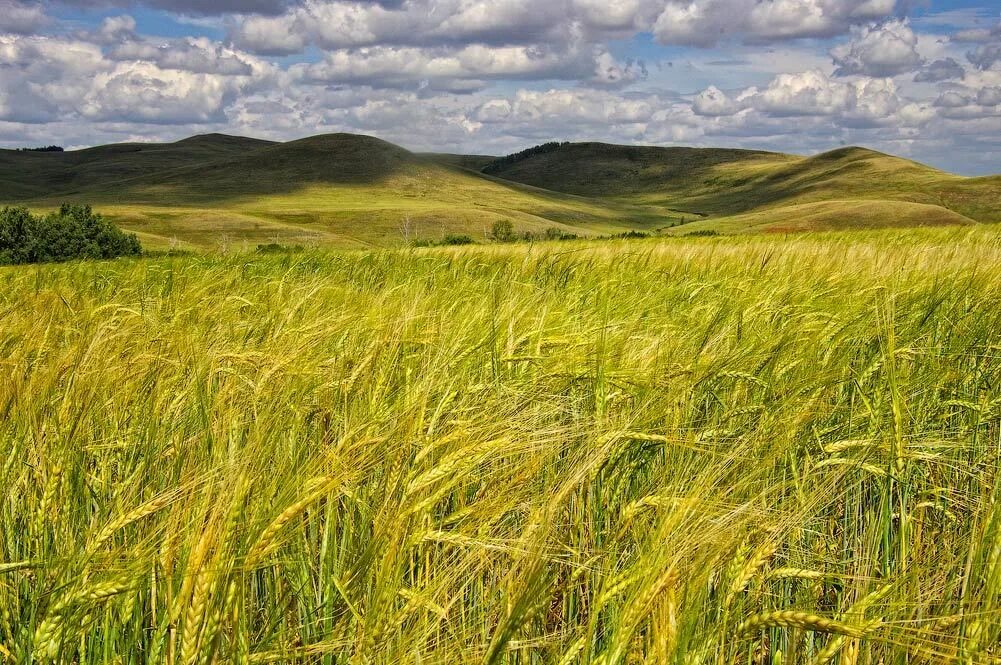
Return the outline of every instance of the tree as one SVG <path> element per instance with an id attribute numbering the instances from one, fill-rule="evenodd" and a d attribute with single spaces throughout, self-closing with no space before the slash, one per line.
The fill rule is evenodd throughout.
<path id="1" fill-rule="evenodd" d="M 508 220 L 497 220 L 492 226 L 491 235 L 494 240 L 498 242 L 512 242 L 516 240 L 516 236 L 512 222 Z"/>
<path id="2" fill-rule="evenodd" d="M 18 151 L 21 152 L 64 152 L 64 148 L 60 146 L 54 145 L 45 146 L 34 148 L 19 148 Z"/>
<path id="3" fill-rule="evenodd" d="M 410 215 L 408 212 L 401 221 L 400 226 L 400 231 L 405 244 L 410 245 L 413 235 L 413 226 Z"/>
<path id="4" fill-rule="evenodd" d="M 17 264 L 66 261 L 79 258 L 108 259 L 123 256 L 135 256 L 141 254 L 141 247 L 135 234 L 126 234 L 98 214 L 94 213 L 90 207 L 64 204 L 59 210 L 44 217 L 34 216 L 26 207 L 4 208 L 0 213 L 0 264 Z"/>

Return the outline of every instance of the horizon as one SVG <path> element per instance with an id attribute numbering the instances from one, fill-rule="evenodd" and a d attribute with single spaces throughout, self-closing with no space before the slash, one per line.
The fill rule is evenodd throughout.
<path id="1" fill-rule="evenodd" d="M 112 145 L 142 144 L 159 145 L 178 143 L 199 138 L 221 137 L 284 144 L 338 134 L 376 139 L 401 147 L 414 154 L 441 155 L 452 154 L 462 156 L 503 157 L 515 154 L 531 148 L 549 143 L 562 142 L 555 139 L 546 140 L 526 145 L 504 153 L 449 152 L 445 151 L 412 149 L 403 143 L 398 143 L 378 135 L 353 132 L 326 132 L 301 135 L 279 140 L 271 139 L 260 136 L 215 131 L 193 134 L 166 141 L 148 140 L 138 140 L 67 147 L 55 143 L 50 145 L 61 148 L 66 152 L 75 152 Z M 802 157 L 809 157 L 841 149 L 859 149 L 883 152 L 863 145 L 841 145 L 816 152 L 776 151 L 751 146 L 737 148 L 721 146 L 700 146 L 687 144 L 667 145 L 658 145 L 646 143 L 611 143 L 603 140 L 583 138 L 578 140 L 564 142 L 570 144 L 600 144 L 619 147 L 655 148 L 729 149 L 753 152 L 770 152 Z M 27 146 L 0 147 L 0 150 L 33 152 L 33 148 L 42 148 L 51 146 Z M 897 157 L 890 153 L 882 153 Z"/>
<path id="2" fill-rule="evenodd" d="M 857 146 L 918 161 L 956 174 L 979 175 L 1001 173 L 1001 11 L 988 0 L 651 0 L 556 0 L 541 7 L 526 0 L 183 0 L 0 0 L 0 143 L 14 148 L 56 144 L 72 149 L 127 142 L 170 142 L 194 135 L 218 133 L 280 141 L 338 132 L 376 136 L 416 152 L 504 155 L 551 140 L 669 147 L 734 148 L 812 155 L 847 146 Z"/>

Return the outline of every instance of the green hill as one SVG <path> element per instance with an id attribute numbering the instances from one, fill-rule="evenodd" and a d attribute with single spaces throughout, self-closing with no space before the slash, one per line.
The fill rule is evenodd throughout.
<path id="1" fill-rule="evenodd" d="M 671 230 L 672 233 L 689 233 L 703 231 L 714 231 L 722 233 L 740 233 L 759 232 L 786 233 L 790 232 L 937 226 L 978 224 L 973 220 L 943 206 L 899 201 L 840 199 L 787 205 L 725 217 L 700 220 Z"/>
<path id="2" fill-rule="evenodd" d="M 619 233 L 630 229 L 660 227 L 671 213 L 654 206 L 574 196 L 492 178 L 432 156 L 422 156 L 373 137 L 334 133 L 281 144 L 212 136 L 161 145 L 118 145 L 76 152 L 35 154 L 5 151 L 0 167 L 0 202 L 46 209 L 68 200 L 91 204 L 125 228 L 140 234 L 147 245 L 213 246 L 223 243 L 314 243 L 353 246 L 400 244 L 404 237 L 436 239 L 453 232 L 481 238 L 498 219 L 511 220 L 519 232 L 541 232 L 551 228 L 581 235 Z"/>
<path id="3" fill-rule="evenodd" d="M 519 232 L 554 229 L 583 236 L 637 230 L 682 233 L 697 230 L 736 232 L 755 230 L 792 230 L 1001 221 L 1001 178 L 961 178 L 909 161 L 856 147 L 807 158 L 768 152 L 742 150 L 617 146 L 598 143 L 548 144 L 506 157 L 418 154 L 372 137 L 334 133 L 280 144 L 219 134 L 194 137 L 171 144 L 121 144 L 61 153 L 0 151 L 0 204 L 22 204 L 43 211 L 66 201 L 92 205 L 125 228 L 140 234 L 145 244 L 211 247 L 221 244 L 314 243 L 347 246 L 391 245 L 407 239 L 436 239 L 459 232 L 481 240 L 496 220 L 511 220 Z"/>
<path id="4" fill-rule="evenodd" d="M 46 153 L 0 150 L 0 200 L 7 202 L 51 197 L 55 195 L 89 195 L 95 190 L 112 187 L 117 183 L 144 176 L 156 177 L 176 169 L 250 153 L 275 144 L 261 140 L 215 134 L 192 137 L 172 144 L 122 143 L 74 151 Z"/>
<path id="5" fill-rule="evenodd" d="M 722 169 L 735 165 L 747 170 L 784 165 L 794 162 L 796 158 L 778 153 L 725 149 L 705 149 L 678 147 L 653 147 L 612 145 L 600 143 L 578 143 L 574 144 L 550 144 L 497 160 L 481 170 L 491 175 L 552 190 L 590 196 L 616 197 L 679 191 L 693 183 L 713 184 Z"/>
<path id="6" fill-rule="evenodd" d="M 496 176 L 557 191 L 601 196 L 637 204 L 657 205 L 706 217 L 720 218 L 769 210 L 790 205 L 828 201 L 873 201 L 923 204 L 930 215 L 940 220 L 942 216 L 931 211 L 936 206 L 980 222 L 1001 222 L 1001 177 L 962 178 L 910 161 L 863 148 L 843 148 L 807 158 L 784 154 L 739 150 L 616 146 L 596 143 L 552 144 L 551 149 L 506 157 L 487 166 L 484 170 Z M 854 226 L 850 210 L 845 210 L 846 226 Z M 911 208 L 901 217 L 913 220 L 916 209 Z M 881 205 L 879 209 L 891 213 L 893 205 Z M 733 229 L 733 222 L 721 226 Z"/>

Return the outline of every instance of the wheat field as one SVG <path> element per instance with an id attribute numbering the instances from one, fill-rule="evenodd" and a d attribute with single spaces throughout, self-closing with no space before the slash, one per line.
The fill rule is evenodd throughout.
<path id="1" fill-rule="evenodd" d="M 0 662 L 97 664 L 321 663 L 328 664 L 782 664 L 1000 663 L 1001 624 L 1001 233 L 988 227 L 825 235 L 549 244 L 448 249 L 197 256 L 0 269 L 0 599 Z"/>

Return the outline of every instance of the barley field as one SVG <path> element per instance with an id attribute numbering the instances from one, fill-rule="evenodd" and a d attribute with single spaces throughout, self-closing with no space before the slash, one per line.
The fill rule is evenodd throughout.
<path id="1" fill-rule="evenodd" d="M 1001 663 L 1001 233 L 989 227 L 822 235 L 564 243 L 448 249 L 197 256 L 0 269 L 0 663 L 206 664 L 225 663 L 617 665 Z"/>

